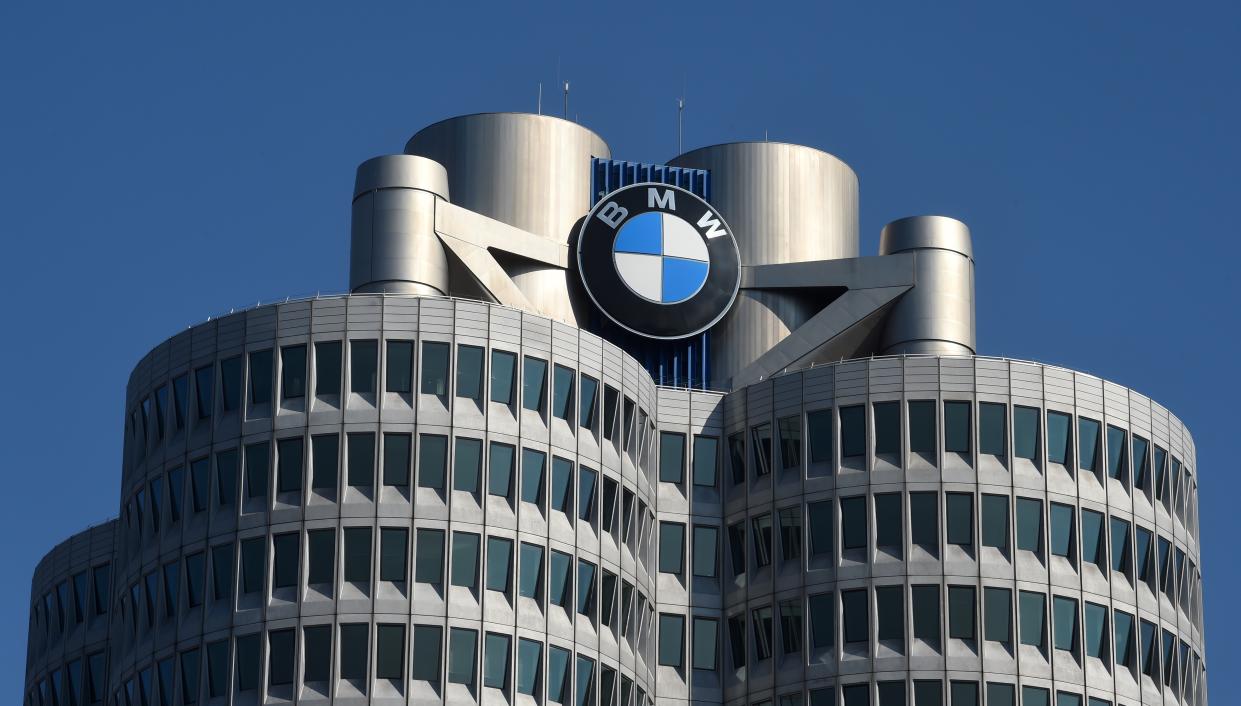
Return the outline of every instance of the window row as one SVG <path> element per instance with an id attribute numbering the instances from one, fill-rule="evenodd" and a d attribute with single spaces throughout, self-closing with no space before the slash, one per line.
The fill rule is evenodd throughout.
<path id="1" fill-rule="evenodd" d="M 383 393 L 412 396 L 418 362 L 417 393 L 439 399 L 447 408 L 453 398 L 470 401 L 480 410 L 485 408 L 484 399 L 498 405 L 535 412 L 546 421 L 555 418 L 573 428 L 585 429 L 611 443 L 645 469 L 653 421 L 647 410 L 610 385 L 602 384 L 594 377 L 539 357 L 498 349 L 488 352 L 484 347 L 460 344 L 455 347 L 443 341 L 421 341 L 420 359 L 416 362 L 414 340 L 384 340 Z M 220 360 L 173 379 L 139 401 L 130 412 L 128 423 L 131 439 L 141 455 L 146 449 L 193 424 L 246 409 L 248 417 L 267 417 L 277 394 L 282 404 L 312 396 L 333 401 L 338 407 L 347 368 L 348 392 L 373 401 L 380 390 L 380 340 L 349 340 L 347 362 L 342 341 L 324 341 L 280 347 L 278 361 L 272 348 Z M 308 383 L 308 354 L 313 349 L 314 389 Z"/>
<path id="2" fill-rule="evenodd" d="M 30 633 L 31 637 L 40 636 L 44 639 L 39 645 L 40 650 L 50 644 L 62 634 L 99 616 L 105 616 L 109 610 L 111 566 L 108 562 L 77 573 L 71 577 L 58 583 L 55 587 L 44 594 L 41 599 L 36 598 L 31 607 L 30 614 L 31 626 Z"/>
<path id="3" fill-rule="evenodd" d="M 815 410 L 751 426 L 748 431 L 729 434 L 728 447 L 733 485 L 777 473 L 801 474 L 803 467 L 810 476 L 832 474 L 838 448 L 841 466 L 864 468 L 867 450 L 899 467 L 906 452 L 935 465 L 939 451 L 967 458 L 974 454 L 997 457 L 1007 467 L 1007 457 L 1027 460 L 1042 468 L 1044 460 L 1073 475 L 1075 468 L 1104 484 L 1104 477 L 1117 480 L 1125 489 L 1136 488 L 1182 518 L 1193 518 L 1186 526 L 1196 527 L 1196 483 L 1188 467 L 1162 447 L 1124 429 L 1092 419 L 1068 413 L 1018 405 L 962 400 L 910 400 L 904 404 L 907 426 L 902 424 L 902 402 L 893 401 Z"/>
<path id="4" fill-rule="evenodd" d="M 525 598 L 544 611 L 556 608 L 570 616 L 579 615 L 635 644 L 644 636 L 642 620 L 648 619 L 653 608 L 645 593 L 624 577 L 583 558 L 515 538 L 433 528 L 406 528 L 364 526 L 320 529 L 263 536 L 217 545 L 168 563 L 131 584 L 121 602 L 121 617 L 135 636 L 166 622 L 174 624 L 183 612 L 200 607 L 206 601 L 222 602 L 231 607 L 235 599 L 271 597 L 293 601 L 312 589 L 318 597 L 335 597 L 341 585 L 349 584 L 370 596 L 374 582 L 386 582 L 403 590 L 412 582 L 432 588 L 443 597 L 448 586 L 469 590 L 479 602 L 488 594 L 515 606 Z"/>

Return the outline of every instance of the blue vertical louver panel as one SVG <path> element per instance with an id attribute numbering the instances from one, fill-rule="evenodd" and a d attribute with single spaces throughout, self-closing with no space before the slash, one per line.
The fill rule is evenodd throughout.
<path id="1" fill-rule="evenodd" d="M 589 329 L 619 346 L 642 363 L 658 384 L 699 389 L 705 389 L 709 382 L 709 331 L 680 341 L 659 341 L 636 335 L 619 327 L 596 311 L 589 322 Z M 607 194 L 622 187 L 638 183 L 652 182 L 672 185 L 682 188 L 710 202 L 710 185 L 709 172 L 705 170 L 595 158 L 592 160 L 591 179 L 592 207 Z"/>

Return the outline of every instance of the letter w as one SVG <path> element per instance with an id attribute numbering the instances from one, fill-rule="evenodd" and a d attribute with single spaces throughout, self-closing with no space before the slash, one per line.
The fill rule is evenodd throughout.
<path id="1" fill-rule="evenodd" d="M 698 221 L 697 224 L 700 229 L 707 229 L 705 233 L 706 238 L 711 239 L 722 236 L 728 233 L 722 226 L 722 222 L 718 219 L 713 217 L 711 212 L 707 210 Z"/>

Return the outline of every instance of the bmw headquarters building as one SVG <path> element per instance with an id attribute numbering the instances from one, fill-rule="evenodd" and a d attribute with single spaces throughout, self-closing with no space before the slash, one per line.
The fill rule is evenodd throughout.
<path id="1" fill-rule="evenodd" d="M 533 114 L 477 114 L 445 120 L 414 134 L 401 153 L 361 163 L 352 196 L 349 293 L 254 307 L 193 326 L 155 347 L 136 365 L 127 384 L 118 517 L 65 540 L 38 563 L 31 586 L 25 706 L 251 706 L 276 704 L 552 706 L 1112 706 L 1207 704 L 1194 439 L 1174 415 L 1139 392 L 1059 366 L 975 355 L 974 262 L 968 227 L 942 215 L 902 218 L 883 227 L 878 254 L 859 254 L 857 175 L 839 158 L 801 145 L 749 141 L 693 149 L 662 165 L 615 160 L 601 137 L 574 122 Z"/>

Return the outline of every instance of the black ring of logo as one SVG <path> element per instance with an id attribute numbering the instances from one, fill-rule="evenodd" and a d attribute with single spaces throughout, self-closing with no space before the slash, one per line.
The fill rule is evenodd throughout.
<path id="1" fill-rule="evenodd" d="M 678 339 L 698 334 L 716 324 L 732 306 L 740 286 L 740 257 L 736 242 L 723 217 L 707 202 L 685 189 L 660 183 L 640 183 L 623 187 L 602 198 L 587 216 L 579 231 L 577 249 L 579 275 L 588 294 L 601 311 L 618 325 L 634 333 L 656 339 Z M 672 304 L 660 304 L 638 296 L 622 281 L 614 263 L 613 246 L 622 227 L 635 216 L 652 211 L 668 213 L 687 221 L 706 242 L 709 269 L 705 281 L 698 292 L 685 301 Z"/>

